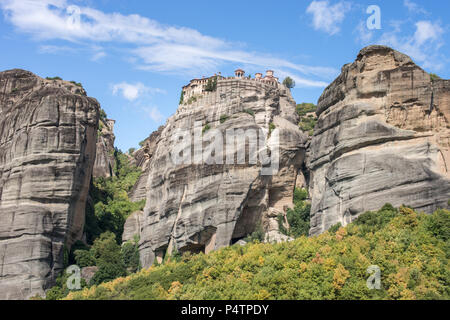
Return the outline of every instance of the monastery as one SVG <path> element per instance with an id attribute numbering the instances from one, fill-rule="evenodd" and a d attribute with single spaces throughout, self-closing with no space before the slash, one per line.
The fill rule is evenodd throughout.
<path id="1" fill-rule="evenodd" d="M 245 71 L 241 69 L 236 69 L 234 77 L 223 77 L 220 72 L 210 77 L 203 77 L 200 79 L 192 79 L 189 84 L 182 88 L 183 92 L 184 101 L 185 101 L 192 97 L 202 95 L 206 93 L 206 89 L 208 82 L 217 79 L 217 81 L 226 80 L 233 80 L 231 79 L 240 80 L 250 80 L 257 81 L 271 85 L 277 86 L 279 83 L 279 78 L 275 77 L 273 70 L 267 70 L 265 76 L 261 73 L 256 73 L 254 78 L 252 80 L 251 76 L 245 77 Z"/>

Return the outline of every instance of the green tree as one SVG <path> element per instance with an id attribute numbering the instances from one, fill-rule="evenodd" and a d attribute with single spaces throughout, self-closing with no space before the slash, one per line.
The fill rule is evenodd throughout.
<path id="1" fill-rule="evenodd" d="M 283 81 L 283 85 L 290 89 L 294 88 L 296 84 L 294 80 L 288 76 L 289 77 L 286 77 Z"/>
<path id="2" fill-rule="evenodd" d="M 111 232 L 105 232 L 97 239 L 95 241 L 91 249 L 93 257 L 95 258 L 98 269 L 91 281 L 92 284 L 99 284 L 103 282 L 113 280 L 116 278 L 126 275 L 126 269 L 121 250 L 121 247 L 117 244 L 115 234 Z"/>
<path id="3" fill-rule="evenodd" d="M 182 89 L 180 96 L 179 104 L 181 104 L 179 105 L 183 104 L 184 100 L 184 92 Z"/>
<path id="4" fill-rule="evenodd" d="M 216 76 L 209 78 L 205 87 L 205 91 L 210 92 L 216 91 L 217 85 L 217 76 Z"/>
<path id="5" fill-rule="evenodd" d="M 310 224 L 310 216 L 311 204 L 307 201 L 308 195 L 308 191 L 305 189 L 295 188 L 293 200 L 294 204 L 294 209 L 288 209 L 286 213 L 286 218 L 288 222 L 289 226 L 289 231 L 284 226 L 284 218 L 281 214 L 278 218 L 278 222 L 280 231 L 286 235 L 293 236 L 291 237 L 297 238 L 301 236 L 307 236 L 309 232 Z"/>
<path id="6" fill-rule="evenodd" d="M 133 241 L 129 241 L 123 244 L 121 249 L 124 263 L 128 271 L 128 272 L 132 273 L 137 272 L 140 268 L 140 258 L 138 244 L 138 239 L 134 239 Z"/>

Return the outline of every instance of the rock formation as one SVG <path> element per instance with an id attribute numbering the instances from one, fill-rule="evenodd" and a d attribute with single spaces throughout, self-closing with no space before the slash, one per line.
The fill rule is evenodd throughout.
<path id="1" fill-rule="evenodd" d="M 99 108 L 98 102 L 94 99 L 87 97 L 83 88 L 76 84 L 60 80 L 45 80 L 23 70 L 11 70 L 0 73 L 0 289 L 0 299 L 24 299 L 37 294 L 43 295 L 45 289 L 49 288 L 63 267 L 63 255 L 73 242 L 82 236 L 84 221 L 84 211 L 95 155 Z"/>
<path id="2" fill-rule="evenodd" d="M 138 150 L 133 153 L 132 158 L 132 163 L 141 168 L 143 172 L 142 174 L 133 188 L 130 193 L 130 200 L 134 202 L 140 201 L 146 199 L 147 189 L 146 189 L 148 177 L 150 170 L 150 164 L 160 140 L 161 134 L 164 128 L 162 125 L 158 130 L 152 133 L 148 138 L 144 140 L 143 146 Z"/>
<path id="3" fill-rule="evenodd" d="M 175 248 L 179 251 L 206 252 L 236 242 L 256 230 L 260 223 L 269 240 L 279 240 L 281 236 L 278 231 L 277 215 L 283 213 L 286 206 L 292 206 L 292 196 L 296 181 L 297 173 L 303 162 L 307 137 L 297 126 L 298 118 L 295 112 L 295 104 L 288 89 L 281 85 L 265 84 L 254 80 L 240 79 L 218 80 L 216 90 L 180 106 L 175 115 L 168 119 L 167 124 L 146 141 L 145 161 L 148 161 L 145 177 L 146 187 L 142 188 L 142 181 L 138 182 L 133 195 L 139 194 L 138 188 L 146 194 L 146 206 L 143 213 L 135 213 L 128 220 L 125 228 L 124 239 L 130 239 L 134 233 L 140 236 L 140 250 L 142 266 L 147 267 L 156 259 L 162 259 L 165 253 Z M 203 138 L 203 151 L 212 145 L 207 143 L 219 138 L 207 139 L 221 132 L 224 138 L 227 129 L 253 130 L 261 133 L 271 154 L 275 154 L 274 140 L 279 136 L 279 170 L 273 175 L 262 175 L 263 164 L 251 162 L 247 153 L 246 161 L 242 164 L 207 164 L 203 161 L 195 162 L 195 149 L 189 142 L 182 151 L 179 145 L 198 135 Z M 194 155 L 194 163 L 174 164 L 173 154 Z M 236 156 L 234 148 L 225 148 L 223 156 Z M 209 153 L 214 158 L 219 151 Z M 179 130 L 184 131 L 184 135 L 178 136 Z M 247 152 L 250 147 L 247 140 Z"/>
<path id="4" fill-rule="evenodd" d="M 429 74 L 414 64 L 408 56 L 384 46 L 370 46 L 362 50 L 354 63 L 345 65 L 340 76 L 326 89 L 319 100 L 317 113 L 319 117 L 307 156 L 307 164 L 311 176 L 309 188 L 312 197 L 311 226 L 310 235 L 317 235 L 337 223 L 347 224 L 363 212 L 380 208 L 385 202 L 397 206 L 406 204 L 424 212 L 431 212 L 439 207 L 446 207 L 450 194 L 450 80 L 431 80 Z"/>
<path id="5" fill-rule="evenodd" d="M 99 127 L 96 146 L 96 157 L 93 170 L 93 176 L 97 178 L 98 177 L 103 177 L 107 178 L 113 176 L 113 170 L 115 162 L 114 155 L 114 146 L 115 136 L 113 132 L 114 126 L 115 121 L 110 119 L 100 119 L 99 123 Z"/>

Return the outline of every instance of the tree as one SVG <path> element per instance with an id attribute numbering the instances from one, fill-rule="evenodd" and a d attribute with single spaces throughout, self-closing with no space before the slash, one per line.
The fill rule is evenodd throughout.
<path id="1" fill-rule="evenodd" d="M 122 254 L 121 247 L 117 244 L 115 234 L 111 232 L 105 232 L 95 241 L 91 249 L 97 265 L 99 269 L 94 276 L 91 281 L 94 284 L 99 284 L 103 282 L 114 280 L 116 278 L 126 275 L 126 269 Z"/>
<path id="2" fill-rule="evenodd" d="M 180 105 L 183 104 L 184 100 L 184 91 L 181 91 L 181 93 L 179 103 Z"/>
<path id="3" fill-rule="evenodd" d="M 207 84 L 205 88 L 205 91 L 212 92 L 216 90 L 217 86 L 217 78 L 216 76 L 209 79 L 208 80 Z"/>
<path id="4" fill-rule="evenodd" d="M 283 81 L 283 85 L 290 89 L 294 88 L 296 84 L 295 85 L 295 81 L 292 78 L 288 77 L 286 77 Z"/>

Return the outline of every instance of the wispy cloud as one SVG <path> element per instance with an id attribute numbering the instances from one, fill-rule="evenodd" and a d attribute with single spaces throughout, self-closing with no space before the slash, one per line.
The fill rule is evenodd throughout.
<path id="1" fill-rule="evenodd" d="M 149 87 L 140 82 L 132 83 L 124 82 L 111 85 L 112 95 L 118 95 L 129 101 L 130 105 L 127 107 L 138 109 L 143 112 L 152 119 L 155 123 L 160 124 L 164 119 L 164 117 L 158 109 L 157 107 L 147 107 L 151 102 L 152 95 L 157 94 L 163 94 L 167 93 L 162 89 Z"/>
<path id="2" fill-rule="evenodd" d="M 392 31 L 384 33 L 381 37 L 378 42 L 392 47 L 411 56 L 415 61 L 419 63 L 425 68 L 429 68 L 437 71 L 442 69 L 445 64 L 445 60 L 442 56 L 439 50 L 444 44 L 443 36 L 444 30 L 439 22 L 435 22 L 423 20 L 415 23 L 415 30 L 414 34 L 405 34 L 400 27 L 397 28 Z"/>
<path id="3" fill-rule="evenodd" d="M 120 83 L 112 85 L 112 91 L 113 95 L 121 94 L 124 98 L 130 101 L 133 101 L 144 96 L 144 95 L 156 93 L 165 93 L 165 91 L 161 89 L 148 87 L 143 84 L 139 82 L 133 84 L 125 82 Z"/>
<path id="4" fill-rule="evenodd" d="M 286 70 L 290 75 L 299 79 L 298 84 L 306 86 L 323 87 L 326 80 L 332 79 L 339 71 L 332 68 L 301 65 L 266 54 L 239 49 L 242 45 L 202 34 L 196 30 L 188 28 L 163 25 L 158 22 L 136 14 L 130 15 L 123 15 L 119 13 L 107 13 L 88 7 L 80 7 L 71 5 L 68 0 L 1 0 L 0 5 L 4 12 L 6 19 L 12 23 L 18 31 L 32 35 L 37 41 L 62 40 L 88 46 L 93 43 L 111 43 L 111 47 L 117 43 L 121 48 L 125 45 L 129 54 L 128 61 L 133 61 L 139 69 L 161 72 L 185 73 L 196 76 L 201 72 L 208 73 L 217 71 L 221 65 L 230 64 L 246 64 L 259 67 Z M 347 6 L 344 2 L 333 6 L 335 12 L 331 15 L 334 25 L 343 20 L 339 12 L 345 11 Z M 106 52 L 93 50 L 92 60 L 98 60 L 105 56 Z"/>
<path id="5" fill-rule="evenodd" d="M 331 35 L 337 34 L 340 30 L 340 27 L 344 19 L 347 12 L 351 10 L 351 5 L 349 2 L 341 1 L 333 5 L 330 4 L 328 0 L 323 1 L 313 1 L 308 7 L 306 11 L 307 13 L 312 15 L 313 19 L 313 26 L 315 30 L 319 30 L 327 33 Z"/>
<path id="6" fill-rule="evenodd" d="M 423 8 L 416 3 L 410 0 L 404 0 L 403 5 L 407 8 L 410 13 L 419 14 L 423 14 L 428 15 L 429 13 Z"/>
<path id="7" fill-rule="evenodd" d="M 164 117 L 158 109 L 159 108 L 153 107 L 142 107 L 143 111 L 146 112 L 149 117 L 156 123 L 160 124 L 164 119 Z"/>

